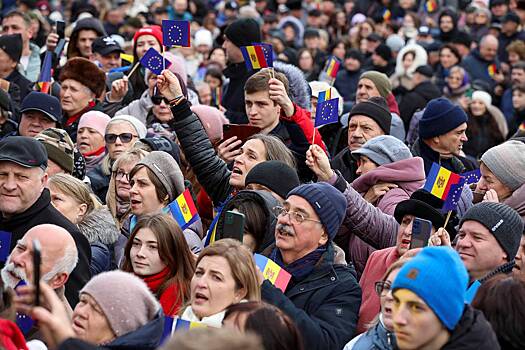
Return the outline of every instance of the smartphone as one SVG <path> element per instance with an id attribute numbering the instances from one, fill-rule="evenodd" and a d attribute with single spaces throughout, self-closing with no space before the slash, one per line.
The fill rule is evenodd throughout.
<path id="1" fill-rule="evenodd" d="M 245 215 L 236 211 L 226 211 L 224 219 L 223 234 L 222 238 L 232 238 L 237 240 L 241 242 L 243 241 L 244 228 L 245 220 Z"/>
<path id="2" fill-rule="evenodd" d="M 223 140 L 226 140 L 234 136 L 235 136 L 244 143 L 249 137 L 258 133 L 262 130 L 257 127 L 248 125 L 230 124 L 224 124 L 223 127 Z"/>
<path id="3" fill-rule="evenodd" d="M 58 20 L 55 22 L 56 32 L 61 40 L 65 38 L 65 22 L 63 21 Z"/>
<path id="4" fill-rule="evenodd" d="M 422 248 L 428 245 L 428 241 L 431 235 L 432 225 L 431 221 L 424 219 L 418 218 L 416 217 L 413 222 L 412 227 L 412 231 L 410 249 L 418 248 Z"/>
<path id="5" fill-rule="evenodd" d="M 33 284 L 35 287 L 35 306 L 40 306 L 40 286 L 41 264 L 41 246 L 38 240 L 34 239 L 32 242 L 33 246 Z"/>

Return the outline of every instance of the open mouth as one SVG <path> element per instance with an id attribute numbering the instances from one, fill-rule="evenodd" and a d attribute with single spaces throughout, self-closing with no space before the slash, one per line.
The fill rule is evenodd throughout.
<path id="1" fill-rule="evenodd" d="M 74 320 L 73 323 L 73 328 L 76 328 L 76 330 L 84 330 L 84 327 L 76 320 Z"/>
<path id="2" fill-rule="evenodd" d="M 234 166 L 232 170 L 232 173 L 238 175 L 242 175 L 243 173 L 238 167 Z"/>
<path id="3" fill-rule="evenodd" d="M 195 299 L 194 297 L 195 302 L 200 303 L 202 303 L 208 301 L 209 298 L 205 295 L 202 293 L 197 292 L 196 294 L 195 292 Z"/>

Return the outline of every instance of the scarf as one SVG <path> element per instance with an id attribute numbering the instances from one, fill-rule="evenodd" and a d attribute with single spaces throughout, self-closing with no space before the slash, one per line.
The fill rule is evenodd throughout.
<path id="1" fill-rule="evenodd" d="M 83 154 L 83 156 L 85 160 L 85 164 L 86 170 L 87 172 L 91 170 L 101 163 L 106 155 L 106 148 L 107 147 L 103 146 L 97 150 Z"/>
<path id="2" fill-rule="evenodd" d="M 219 328 L 223 327 L 222 326 L 222 322 L 224 318 L 225 314 L 225 310 L 215 314 L 201 319 L 195 315 L 190 305 L 184 311 L 180 318 L 187 321 L 193 322 L 197 322 L 202 323 L 208 326 Z"/>
<path id="3" fill-rule="evenodd" d="M 309 253 L 303 257 L 287 265 L 283 261 L 281 253 L 277 247 L 275 247 L 270 255 L 270 258 L 292 275 L 295 282 L 299 282 L 311 274 L 311 273 L 323 254 L 327 251 L 327 245 L 324 245 Z"/>
<path id="4" fill-rule="evenodd" d="M 144 277 L 140 276 L 144 281 L 147 285 L 151 292 L 156 295 L 166 316 L 173 316 L 177 314 L 182 304 L 182 300 L 178 300 L 179 298 L 178 294 L 179 290 L 178 285 L 174 283 L 170 284 L 162 293 L 162 295 L 158 294 L 160 288 L 168 278 L 170 271 L 168 267 L 165 267 L 162 271 L 154 275 L 146 276 Z"/>
<path id="5" fill-rule="evenodd" d="M 94 107 L 95 107 L 96 103 L 94 100 L 91 100 L 85 108 L 79 112 L 67 118 L 66 123 L 65 121 L 65 126 L 70 126 L 79 120 L 82 115 L 86 112 L 90 110 Z"/>

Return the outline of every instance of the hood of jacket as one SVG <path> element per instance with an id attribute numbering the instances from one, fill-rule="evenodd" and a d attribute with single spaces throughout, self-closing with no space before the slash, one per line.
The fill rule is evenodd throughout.
<path id="1" fill-rule="evenodd" d="M 272 211 L 273 207 L 281 205 L 279 201 L 272 196 L 269 192 L 257 190 L 254 191 L 250 190 L 245 190 L 237 193 L 237 194 L 234 198 L 244 197 L 259 204 L 260 207 L 263 208 L 266 219 L 265 235 L 260 248 L 255 251 L 258 254 L 274 243 L 275 239 L 275 228 L 277 220 Z M 218 239 L 223 236 L 225 215 L 227 211 L 234 209 L 234 205 L 231 200 L 223 207 L 218 220 L 216 234 Z"/>
<path id="2" fill-rule="evenodd" d="M 69 43 L 67 49 L 67 55 L 68 59 L 71 58 L 80 56 L 80 54 L 75 44 L 76 44 L 80 30 L 92 30 L 96 32 L 100 36 L 105 36 L 107 35 L 104 28 L 102 24 L 99 20 L 95 18 L 90 17 L 88 18 L 84 18 L 77 21 L 75 27 L 72 32 L 70 36 Z"/>
<path id="3" fill-rule="evenodd" d="M 118 239 L 119 235 L 119 231 L 111 214 L 107 208 L 103 207 L 103 208 L 93 210 L 92 212 L 85 216 L 85 217 L 78 225 L 80 231 L 88 240 L 90 244 L 98 242 L 108 245 L 114 244 Z"/>
<path id="4" fill-rule="evenodd" d="M 285 63 L 278 61 L 274 62 L 274 69 L 279 72 L 285 74 L 289 82 L 289 90 L 290 98 L 294 103 L 298 105 L 302 108 L 308 110 L 310 109 L 310 89 L 308 83 L 305 78 L 304 75 L 300 69 L 293 65 Z"/>
<path id="5" fill-rule="evenodd" d="M 466 305 L 462 316 L 459 322 L 452 332 L 448 342 L 441 348 L 444 350 L 448 350 L 461 349 L 465 350 L 469 349 L 476 350 L 495 350 L 500 349 L 496 336 L 489 322 L 485 318 L 482 312 L 473 308 L 469 305 Z"/>
<path id="6" fill-rule="evenodd" d="M 415 43 L 410 43 L 402 48 L 399 52 L 396 59 L 396 66 L 395 73 L 398 75 L 406 75 L 411 78 L 416 68 L 427 63 L 428 55 L 426 51 L 422 46 Z M 405 53 L 412 51 L 416 54 L 413 62 L 411 66 L 406 70 L 403 66 L 403 57 Z"/>
<path id="7" fill-rule="evenodd" d="M 424 160 L 420 157 L 414 157 L 412 158 L 406 159 L 383 165 L 363 175 L 362 175 L 352 182 L 351 186 L 358 192 L 362 193 L 368 191 L 369 188 L 380 182 L 387 182 L 396 184 L 410 194 L 424 185 L 426 176 L 424 166 Z"/>
<path id="8" fill-rule="evenodd" d="M 146 324 L 138 329 L 117 338 L 106 346 L 108 349 L 129 349 L 152 350 L 158 348 L 164 329 L 165 318 L 161 308 L 154 318 Z"/>

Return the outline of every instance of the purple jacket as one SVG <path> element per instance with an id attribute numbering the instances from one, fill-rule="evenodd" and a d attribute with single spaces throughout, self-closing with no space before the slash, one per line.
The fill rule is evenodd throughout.
<path id="1" fill-rule="evenodd" d="M 393 215 L 395 208 L 399 202 L 408 199 L 412 193 L 424 185 L 426 177 L 424 167 L 424 161 L 420 156 L 411 158 L 383 165 L 359 177 L 352 182 L 351 186 L 363 196 L 373 186 L 379 183 L 392 183 L 400 186 L 390 190 L 374 204 L 378 208 L 386 214 Z"/>

